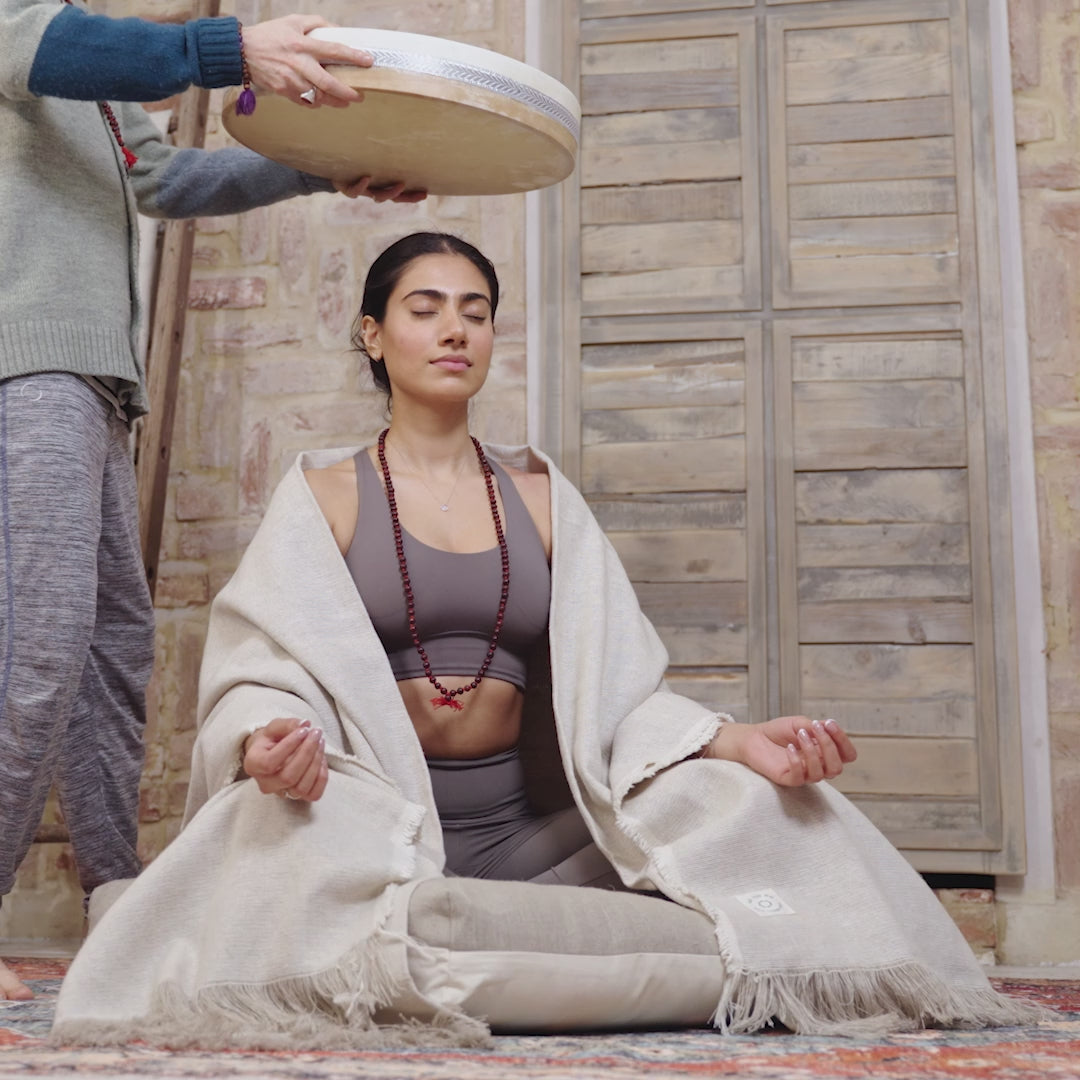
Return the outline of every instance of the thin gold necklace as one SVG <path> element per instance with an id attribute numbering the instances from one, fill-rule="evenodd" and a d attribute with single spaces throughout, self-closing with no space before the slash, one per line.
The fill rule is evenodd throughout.
<path id="1" fill-rule="evenodd" d="M 390 448 L 402 458 L 439 507 L 442 512 L 449 512 L 451 500 L 469 459 L 468 457 L 463 457 L 459 469 L 449 493 L 444 500 L 435 495 L 424 479 L 420 471 L 396 443 Z"/>

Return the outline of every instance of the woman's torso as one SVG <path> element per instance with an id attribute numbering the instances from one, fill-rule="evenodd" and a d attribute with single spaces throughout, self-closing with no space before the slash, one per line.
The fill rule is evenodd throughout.
<path id="1" fill-rule="evenodd" d="M 543 509 L 525 504 L 511 475 L 493 463 L 496 496 L 510 557 L 510 587 L 498 647 L 485 677 L 476 688 L 454 699 L 464 706 L 460 711 L 437 703 L 441 696 L 426 676 L 409 633 L 401 575 L 384 485 L 368 452 L 338 466 L 333 531 L 390 660 L 405 705 L 428 758 L 478 758 L 515 746 L 520 732 L 525 673 L 524 660 L 537 638 L 546 632 L 550 582 L 547 547 L 548 521 L 534 519 Z M 488 650 L 502 587 L 502 564 L 487 493 L 478 469 L 470 484 L 462 483 L 446 516 L 425 499 L 428 493 L 395 479 L 395 493 L 414 602 L 417 629 L 438 682 L 450 690 L 472 682 Z M 344 480 L 353 479 L 353 499 L 345 500 Z M 343 528 L 351 511 L 353 529 Z"/>

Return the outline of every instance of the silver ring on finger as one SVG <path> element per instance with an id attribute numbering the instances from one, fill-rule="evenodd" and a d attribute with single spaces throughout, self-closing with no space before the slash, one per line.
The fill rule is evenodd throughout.
<path id="1" fill-rule="evenodd" d="M 296 794 L 290 790 L 284 790 L 283 793 L 284 797 L 290 800 L 297 801 L 302 799 L 302 796 Z"/>
<path id="2" fill-rule="evenodd" d="M 312 86 L 311 88 L 299 95 L 301 99 L 310 105 L 314 105 L 318 91 L 316 87 Z"/>

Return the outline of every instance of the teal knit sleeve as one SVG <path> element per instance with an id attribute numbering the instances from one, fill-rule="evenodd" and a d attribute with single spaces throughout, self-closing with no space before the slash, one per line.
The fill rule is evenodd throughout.
<path id="1" fill-rule="evenodd" d="M 332 183 L 271 161 L 247 149 L 230 147 L 212 151 L 190 148 L 176 148 L 164 141 L 152 119 L 139 104 L 122 104 L 119 117 L 126 143 L 139 158 L 128 175 L 140 212 L 151 217 L 178 218 L 239 213 L 295 196 L 334 190 Z"/>
<path id="2" fill-rule="evenodd" d="M 27 82 L 31 94 L 84 100 L 149 101 L 165 98 L 194 85 L 210 88 L 241 83 L 242 71 L 238 21 L 232 17 L 194 20 L 182 25 L 161 24 L 135 18 L 116 19 L 90 15 L 75 7 L 64 8 L 52 19 L 41 36 Z"/>

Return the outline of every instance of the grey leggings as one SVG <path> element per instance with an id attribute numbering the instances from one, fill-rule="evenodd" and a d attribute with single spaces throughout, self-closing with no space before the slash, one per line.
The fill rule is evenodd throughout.
<path id="1" fill-rule="evenodd" d="M 139 778 L 142 763 L 145 691 L 153 659 L 153 613 L 139 549 L 134 474 L 129 452 L 127 428 L 104 399 L 76 374 L 45 373 L 0 381 L 0 896 L 8 892 L 38 825 L 50 786 L 56 782 L 73 845 L 81 883 L 86 892 L 111 879 L 134 876 L 140 869 L 136 840 Z"/>
<path id="2" fill-rule="evenodd" d="M 467 760 L 428 759 L 428 764 L 447 855 L 446 872 L 455 876 L 615 888 L 623 888 L 617 873 L 593 842 L 577 807 L 539 816 L 529 805 L 525 792 L 523 771 L 516 748 L 487 758 Z"/>

